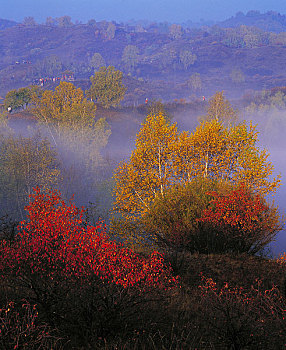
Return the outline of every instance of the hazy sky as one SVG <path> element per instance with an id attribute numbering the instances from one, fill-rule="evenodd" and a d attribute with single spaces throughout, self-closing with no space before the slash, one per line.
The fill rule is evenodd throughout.
<path id="1" fill-rule="evenodd" d="M 143 19 L 160 21 L 179 22 L 190 20 L 194 22 L 198 22 L 202 19 L 207 20 L 222 20 L 234 15 L 239 11 L 246 12 L 250 10 L 257 10 L 264 12 L 271 10 L 286 14 L 286 0 L 182 0 L 0 0 L 0 18 L 15 20 L 21 22 L 25 16 L 33 16 L 37 22 L 42 23 L 48 16 L 55 17 L 66 15 L 71 16 L 73 21 L 78 20 L 85 22 L 93 17 L 96 20 L 108 20 L 123 21 L 131 19 Z"/>

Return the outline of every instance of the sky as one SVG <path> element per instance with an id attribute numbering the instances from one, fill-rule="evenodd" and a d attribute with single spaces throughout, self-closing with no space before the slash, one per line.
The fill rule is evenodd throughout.
<path id="1" fill-rule="evenodd" d="M 69 15 L 73 21 L 77 20 L 86 23 L 89 19 L 102 20 L 113 20 L 117 22 L 126 21 L 133 19 L 138 20 L 145 20 L 161 22 L 167 21 L 173 23 L 181 23 L 190 20 L 193 22 L 198 22 L 202 19 L 208 21 L 218 21 L 226 19 L 234 15 L 240 11 L 246 13 L 251 10 L 257 10 L 263 13 L 272 10 L 286 15 L 286 0 L 190 0 L 0 0 L 0 18 L 14 20 L 19 22 L 23 21 L 24 17 L 31 16 L 39 23 L 44 23 L 46 18 L 50 16 L 54 18 L 66 15 Z"/>

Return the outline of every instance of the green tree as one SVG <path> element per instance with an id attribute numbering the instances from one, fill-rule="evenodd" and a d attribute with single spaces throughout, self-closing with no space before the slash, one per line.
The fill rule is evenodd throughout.
<path id="1" fill-rule="evenodd" d="M 47 57 L 42 60 L 38 60 L 33 67 L 33 72 L 34 76 L 38 78 L 41 77 L 51 77 L 59 75 L 64 69 L 63 63 L 60 60 L 57 56 L 53 55 Z"/>
<path id="2" fill-rule="evenodd" d="M 253 33 L 249 32 L 249 33 L 245 35 L 243 39 L 245 43 L 245 46 L 248 48 L 252 48 L 257 47 L 259 43 L 259 39 L 258 36 Z"/>
<path id="3" fill-rule="evenodd" d="M 226 46 L 231 47 L 240 48 L 245 47 L 245 43 L 243 38 L 246 32 L 245 31 L 245 30 L 240 27 L 241 28 L 226 28 L 224 31 L 224 38 L 222 41 Z"/>
<path id="4" fill-rule="evenodd" d="M 96 24 L 97 24 L 95 19 L 92 19 L 88 20 L 87 24 L 90 26 L 96 26 Z"/>
<path id="5" fill-rule="evenodd" d="M 177 250 L 188 250 L 194 252 L 206 252 L 202 247 L 208 247 L 210 244 L 208 234 L 203 224 L 197 220 L 201 217 L 203 212 L 209 205 L 211 197 L 208 193 L 215 190 L 219 190 L 223 193 L 223 184 L 207 179 L 199 178 L 189 183 L 180 183 L 169 188 L 163 196 L 161 195 L 156 196 L 149 209 L 142 217 L 141 222 L 145 232 L 148 232 L 148 238 L 154 244 L 160 248 L 171 248 Z"/>
<path id="6" fill-rule="evenodd" d="M 244 82 L 245 80 L 245 76 L 241 70 L 242 69 L 236 68 L 231 71 L 231 76 L 230 74 L 232 81 L 235 83 L 239 83 L 237 84 Z"/>
<path id="7" fill-rule="evenodd" d="M 28 26 L 34 26 L 36 25 L 36 21 L 35 21 L 34 17 L 28 16 L 29 17 L 25 17 L 23 21 L 23 25 Z"/>
<path id="8" fill-rule="evenodd" d="M 198 178 L 188 183 L 180 183 L 173 186 L 168 189 L 164 196 L 160 195 L 156 196 L 149 209 L 142 217 L 141 224 L 145 232 L 148 232 L 148 239 L 159 248 L 169 248 L 177 250 L 205 253 L 212 253 L 212 249 L 211 242 L 213 238 L 210 231 L 209 233 L 204 224 L 197 219 L 201 218 L 204 211 L 209 205 L 212 197 L 209 193 L 216 190 L 220 193 L 226 192 L 227 186 L 223 183 L 204 178 Z"/>
<path id="9" fill-rule="evenodd" d="M 91 82 L 91 88 L 86 92 L 88 97 L 101 104 L 105 108 L 113 107 L 118 106 L 123 99 L 126 91 L 126 89 L 122 82 L 123 75 L 121 71 L 117 70 L 112 66 L 102 67 L 90 78 Z"/>
<path id="10" fill-rule="evenodd" d="M 278 33 L 270 33 L 269 38 L 269 42 L 270 44 L 279 45 L 286 45 L 286 32 L 282 32 Z"/>
<path id="11" fill-rule="evenodd" d="M 71 17 L 66 15 L 61 17 L 60 17 L 56 19 L 57 22 L 60 27 L 65 27 L 72 26 L 73 24 L 71 20 Z"/>
<path id="12" fill-rule="evenodd" d="M 129 72 L 132 72 L 135 68 L 138 62 L 139 58 L 138 54 L 139 52 L 138 48 L 136 46 L 132 45 L 129 45 L 124 48 L 124 49 L 122 57 L 122 60 L 126 68 Z"/>
<path id="13" fill-rule="evenodd" d="M 161 115 L 166 119 L 167 122 L 170 122 L 173 116 L 166 110 L 166 106 L 163 104 L 161 100 L 156 101 L 156 99 L 149 104 L 148 105 L 148 115 L 154 115 L 152 116 Z"/>
<path id="14" fill-rule="evenodd" d="M 110 40 L 114 38 L 115 37 L 116 27 L 114 23 L 110 22 L 109 22 L 106 30 L 106 34 L 108 39 Z"/>
<path id="15" fill-rule="evenodd" d="M 4 134 L 3 135 L 11 133 L 11 130 L 9 126 L 8 125 L 8 121 L 9 121 L 8 117 L 8 113 L 7 111 L 3 111 L 1 112 L 0 113 L 0 135 Z"/>
<path id="16" fill-rule="evenodd" d="M 197 56 L 190 51 L 188 50 L 184 50 L 180 52 L 180 63 L 183 65 L 184 69 L 184 70 L 188 70 L 188 68 L 196 62 L 197 58 Z"/>
<path id="17" fill-rule="evenodd" d="M 163 69 L 173 66 L 174 61 L 177 59 L 177 55 L 176 50 L 167 48 L 168 47 L 164 47 L 162 51 L 158 56 L 158 64 L 160 69 Z"/>
<path id="18" fill-rule="evenodd" d="M 8 108 L 12 108 L 12 110 L 21 108 L 23 107 L 23 103 L 20 98 L 17 90 L 11 90 L 5 95 L 4 105 L 7 111 Z"/>
<path id="19" fill-rule="evenodd" d="M 60 177 L 59 162 L 57 158 L 57 154 L 47 139 L 41 139 L 40 135 L 36 133 L 31 137 L 22 137 L 6 136 L 0 135 L 0 169 L 1 177 L 0 175 L 1 190 L 0 194 L 1 200 L 1 209 L 2 215 L 8 213 L 20 216 L 23 219 L 23 210 L 24 206 L 28 201 L 34 187 L 39 186 L 45 189 L 57 187 Z"/>
<path id="20" fill-rule="evenodd" d="M 28 104 L 32 102 L 32 97 L 36 94 L 40 94 L 41 90 L 38 86 L 28 86 L 30 87 L 21 88 L 17 90 L 12 90 L 7 93 L 5 97 L 4 104 L 6 109 L 8 109 L 8 107 L 11 107 L 13 111 L 13 109 L 20 109 L 28 106 Z"/>
<path id="21" fill-rule="evenodd" d="M 201 78 L 199 73 L 195 73 L 191 75 L 187 82 L 188 85 L 192 91 L 200 91 L 202 88 L 202 83 Z"/>
<path id="22" fill-rule="evenodd" d="M 148 234 L 148 239 L 153 241 L 159 247 L 194 252 L 207 254 L 214 253 L 246 253 L 255 254 L 260 251 L 273 240 L 277 233 L 282 227 L 278 208 L 267 204 L 265 200 L 258 195 L 253 195 L 250 190 L 242 186 L 236 187 L 223 182 L 205 178 L 198 178 L 189 183 L 176 185 L 167 190 L 164 196 L 157 196 L 151 205 L 149 211 L 142 217 L 141 225 Z"/>
<path id="23" fill-rule="evenodd" d="M 56 24 L 56 20 L 54 19 L 50 16 L 46 18 L 46 20 L 45 25 L 50 26 L 54 26 Z"/>
<path id="24" fill-rule="evenodd" d="M 169 29 L 169 36 L 170 34 L 171 38 L 176 39 L 180 39 L 182 36 L 182 29 L 181 25 L 173 24 L 172 24 Z"/>
<path id="25" fill-rule="evenodd" d="M 92 67 L 94 70 L 98 70 L 101 67 L 105 66 L 105 61 L 100 53 L 94 53 L 91 59 L 90 60 L 89 64 L 91 68 Z"/>

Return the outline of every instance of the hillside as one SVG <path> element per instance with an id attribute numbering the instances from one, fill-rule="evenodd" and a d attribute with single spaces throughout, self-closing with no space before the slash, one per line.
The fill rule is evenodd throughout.
<path id="1" fill-rule="evenodd" d="M 269 11 L 265 13 L 261 13 L 258 11 L 250 11 L 245 14 L 243 12 L 239 12 L 234 16 L 224 21 L 221 22 L 217 25 L 224 27 L 237 27 L 242 25 L 251 26 L 255 26 L 261 29 L 266 31 L 279 32 L 284 32 L 286 29 L 286 16 L 274 11 Z"/>
<path id="2" fill-rule="evenodd" d="M 0 19 L 0 30 L 2 30 L 6 28 L 12 27 L 18 24 L 17 23 L 17 22 L 9 20 L 4 19 Z"/>
<path id="3" fill-rule="evenodd" d="M 128 90 L 124 104 L 142 104 L 146 97 L 150 99 L 162 99 L 168 101 L 181 98 L 189 99 L 195 96 L 209 96 L 218 90 L 225 90 L 228 97 L 239 97 L 249 89 L 260 90 L 264 88 L 269 89 L 275 86 L 282 86 L 286 84 L 285 65 L 286 33 L 265 32 L 257 27 L 245 27 L 230 28 L 244 23 L 241 18 L 252 24 L 255 16 L 239 15 L 217 26 L 199 28 L 184 28 L 179 25 L 169 25 L 153 24 L 146 27 L 102 21 L 73 25 L 26 25 L 20 24 L 0 30 L 1 53 L 0 58 L 0 96 L 5 95 L 9 90 L 32 84 L 39 84 L 39 78 L 47 79 L 46 88 L 52 88 L 51 79 L 60 76 L 67 70 L 74 72 L 75 84 L 86 89 L 89 85 L 89 78 L 99 64 L 112 65 L 124 72 Z M 284 16 L 276 15 L 280 18 L 283 25 Z"/>

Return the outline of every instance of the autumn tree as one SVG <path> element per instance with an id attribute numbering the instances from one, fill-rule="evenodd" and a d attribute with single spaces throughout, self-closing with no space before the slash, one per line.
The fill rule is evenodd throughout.
<path id="1" fill-rule="evenodd" d="M 86 99 L 81 88 L 77 88 L 71 83 L 65 82 L 61 82 L 59 86 L 56 87 L 55 91 L 49 90 L 44 91 L 41 97 L 35 96 L 33 101 L 34 105 L 32 112 L 38 119 L 41 122 L 54 127 L 55 132 L 60 135 L 63 127 L 74 128 L 78 127 L 83 128 L 91 126 L 94 123 L 96 107 L 94 103 Z"/>
<path id="2" fill-rule="evenodd" d="M 115 198 L 114 209 L 121 214 L 125 221 L 138 221 L 150 210 L 150 206 L 158 196 L 164 197 L 167 189 L 179 183 L 186 184 L 198 178 L 204 178 L 224 182 L 230 185 L 243 183 L 255 193 L 263 196 L 274 191 L 279 186 L 280 178 L 271 179 L 273 168 L 272 164 L 268 161 L 269 154 L 264 150 L 260 151 L 257 145 L 257 133 L 251 124 L 248 128 L 245 123 L 230 127 L 224 126 L 220 121 L 213 119 L 208 122 L 202 122 L 192 134 L 185 132 L 179 133 L 175 124 L 168 124 L 161 114 L 148 116 L 137 136 L 135 149 L 132 153 L 129 161 L 122 162 L 115 172 Z"/>
<path id="3" fill-rule="evenodd" d="M 129 161 L 122 162 L 116 171 L 114 176 L 116 181 L 116 196 L 115 207 L 120 211 L 127 213 L 145 212 L 159 191 L 163 196 L 165 189 L 176 183 L 183 182 L 187 183 L 198 177 L 218 179 L 232 183 L 244 182 L 256 192 L 264 194 L 274 191 L 279 184 L 279 177 L 273 180 L 269 179 L 273 170 L 272 164 L 267 161 L 269 154 L 264 150 L 260 151 L 256 146 L 257 138 L 257 133 L 252 125 L 241 124 L 231 127 L 226 127 L 220 122 L 215 119 L 209 122 L 202 122 L 192 134 L 183 131 L 179 133 L 175 124 L 169 124 L 162 115 L 149 115 L 137 136 L 135 149 L 132 153 Z"/>
<path id="4" fill-rule="evenodd" d="M 129 45 L 125 47 L 122 56 L 122 61 L 129 72 L 132 72 L 135 68 L 137 64 L 139 59 L 138 56 L 139 51 L 137 47 L 133 45 Z"/>
<path id="5" fill-rule="evenodd" d="M 188 85 L 192 91 L 200 91 L 202 88 L 202 84 L 201 77 L 199 73 L 195 73 L 191 75 L 187 82 Z"/>
<path id="6" fill-rule="evenodd" d="M 188 70 L 188 68 L 196 62 L 197 58 L 197 56 L 190 51 L 188 50 L 182 50 L 180 53 L 180 63 L 183 65 L 184 69 L 184 70 Z"/>
<path id="7" fill-rule="evenodd" d="M 179 139 L 175 162 L 179 167 L 177 172 L 181 179 L 185 181 L 189 181 L 194 178 L 200 176 L 207 178 L 212 178 L 236 184 L 243 182 L 256 193 L 260 193 L 263 196 L 276 190 L 280 183 L 280 175 L 272 179 L 273 166 L 269 160 L 269 153 L 263 149 L 259 149 L 257 145 L 258 139 L 258 134 L 255 127 L 251 123 L 248 127 L 244 122 L 237 125 L 226 126 L 215 118 L 210 121 L 202 122 L 190 136 L 187 132 L 182 132 Z"/>
<path id="8" fill-rule="evenodd" d="M 30 197 L 30 203 L 26 206 L 27 214 L 27 220 L 21 222 L 17 232 L 18 239 L 13 246 L 6 245 L 8 251 L 17 255 L 17 259 L 11 260 L 8 266 L 19 265 L 15 272 L 21 274 L 31 274 L 27 278 L 33 279 L 35 274 L 51 280 L 55 278 L 69 279 L 71 277 L 86 277 L 85 273 L 92 274 L 109 283 L 118 283 L 125 287 L 129 286 L 140 285 L 147 282 L 144 273 L 150 282 L 150 287 L 156 280 L 155 275 L 148 274 L 147 270 L 151 267 L 143 258 L 141 262 L 135 254 L 121 245 L 109 240 L 103 223 L 99 223 L 95 226 L 86 225 L 84 218 L 84 208 L 77 208 L 72 200 L 64 201 L 58 191 L 46 191 L 37 187 Z M 3 270 L 3 260 L 1 260 L 0 266 Z M 28 270 L 25 264 L 31 265 Z M 140 264 L 139 269 L 134 265 Z M 121 259 L 122 265 L 118 264 Z M 137 273 L 132 269 L 136 269 Z"/>
<path id="9" fill-rule="evenodd" d="M 105 66 L 105 61 L 100 53 L 94 53 L 90 60 L 89 64 L 93 69 L 97 70 L 101 67 Z"/>
<path id="10" fill-rule="evenodd" d="M 204 119 L 206 120 L 210 120 L 214 119 L 218 121 L 221 121 L 228 124 L 236 122 L 238 116 L 237 115 L 237 111 L 233 109 L 233 108 L 230 103 L 225 97 L 223 91 L 221 92 L 216 92 L 214 96 L 209 100 L 209 105 L 208 109 L 207 114 Z"/>
<path id="11" fill-rule="evenodd" d="M 92 84 L 89 90 L 87 90 L 87 96 L 91 98 L 95 101 L 101 104 L 106 108 L 118 106 L 123 99 L 126 91 L 126 89 L 122 82 L 123 75 L 121 71 L 117 70 L 112 66 L 102 67 L 90 78 Z"/>
<path id="12" fill-rule="evenodd" d="M 106 34 L 108 39 L 110 40 L 114 38 L 115 37 L 116 27 L 114 23 L 110 22 L 109 22 L 106 30 Z"/>
<path id="13" fill-rule="evenodd" d="M 1 175 L 0 179 L 1 189 L 0 196 L 2 205 L 1 210 L 2 214 L 8 213 L 22 217 L 23 213 L 23 207 L 28 201 L 30 195 L 34 187 L 39 186 L 45 189 L 57 187 L 60 179 L 60 169 L 57 154 L 47 139 L 42 139 L 40 135 L 36 133 L 31 137 L 1 136 L 0 141 L 1 154 L 0 159 L 0 171 Z"/>
<path id="14" fill-rule="evenodd" d="M 115 192 L 116 196 L 115 203 L 115 209 L 127 215 L 134 214 L 148 210 L 150 204 L 158 193 L 164 194 L 166 188 L 174 183 L 174 173 L 173 160 L 175 145 L 177 144 L 179 135 L 175 124 L 169 125 L 161 114 L 148 116 L 140 131 L 137 136 L 135 150 L 131 153 L 130 161 L 122 162 L 116 171 L 114 176 L 116 183 Z"/>
<path id="15" fill-rule="evenodd" d="M 182 29 L 181 25 L 176 24 L 172 24 L 169 29 L 169 34 L 171 37 L 172 38 L 176 40 L 176 39 L 180 39 L 182 36 Z"/>
<path id="16" fill-rule="evenodd" d="M 50 135 L 55 145 L 62 145 L 64 150 L 68 150 L 79 157 L 83 163 L 84 168 L 86 166 L 90 169 L 94 169 L 99 163 L 101 159 L 100 151 L 107 143 L 110 133 L 110 129 L 104 118 L 95 119 L 96 106 L 93 101 L 88 101 L 84 96 L 83 92 L 80 88 L 76 88 L 72 83 L 62 82 L 56 87 L 55 91 L 45 90 L 42 96 L 34 98 L 34 106 L 32 112 L 37 118 L 41 124 L 47 127 Z M 68 159 L 73 159 L 73 157 L 65 157 Z"/>
<path id="17" fill-rule="evenodd" d="M 241 70 L 241 69 L 238 68 L 234 68 L 231 72 L 230 76 L 233 82 L 239 84 L 239 83 L 243 83 L 245 80 L 245 76 Z"/>

